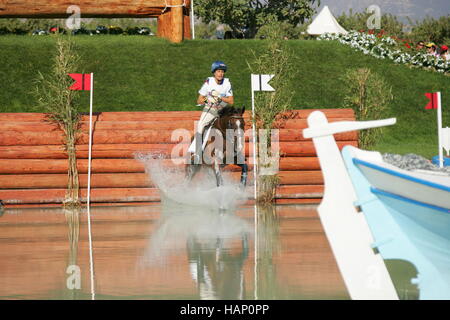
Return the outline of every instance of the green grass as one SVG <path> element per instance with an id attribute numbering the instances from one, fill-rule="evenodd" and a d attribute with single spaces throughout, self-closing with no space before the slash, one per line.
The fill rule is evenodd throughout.
<path id="1" fill-rule="evenodd" d="M 210 63 L 215 60 L 223 60 L 230 66 L 227 75 L 233 83 L 236 105 L 250 107 L 250 72 L 246 63 L 252 60 L 251 49 L 260 53 L 264 46 L 264 40 L 241 40 L 219 41 L 197 40 L 186 41 L 181 44 L 172 44 L 162 39 L 138 36 L 76 36 L 75 40 L 83 58 L 82 70 L 73 70 L 74 73 L 95 72 L 94 111 L 199 110 L 195 105 L 198 91 L 204 79 L 210 75 Z M 296 79 L 289 84 L 294 95 L 292 108 L 342 108 L 344 96 L 344 85 L 340 78 L 348 69 L 367 67 L 383 76 L 393 88 L 394 99 L 384 117 L 397 117 L 397 125 L 385 129 L 385 133 L 375 148 L 384 152 L 406 153 L 411 152 L 430 157 L 437 154 L 437 141 L 436 110 L 423 110 L 427 102 L 424 92 L 442 91 L 444 125 L 450 125 L 450 77 L 430 71 L 411 69 L 405 66 L 367 56 L 339 43 L 329 42 L 290 40 L 287 45 L 295 52 L 292 71 Z M 0 112 L 43 112 L 36 107 L 35 97 L 31 94 L 38 71 L 46 73 L 50 70 L 54 53 L 55 39 L 49 36 L 0 36 L 0 60 L 2 64 L 0 71 Z M 89 107 L 89 92 L 81 92 L 82 110 L 87 112 Z"/>

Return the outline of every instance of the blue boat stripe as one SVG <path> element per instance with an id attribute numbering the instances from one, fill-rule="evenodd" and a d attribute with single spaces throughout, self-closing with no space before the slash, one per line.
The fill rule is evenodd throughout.
<path id="1" fill-rule="evenodd" d="M 421 206 L 440 211 L 448 214 L 450 213 L 450 209 L 448 209 L 433 205 L 422 202 L 408 198 L 398 195 L 373 187 L 369 188 L 373 194 L 377 194 L 389 197 L 395 199 Z"/>
<path id="2" fill-rule="evenodd" d="M 450 187 L 418 178 L 411 176 L 389 169 L 370 163 L 356 158 L 353 158 L 353 163 L 356 165 L 361 165 L 380 171 L 399 177 L 407 180 L 425 185 L 442 190 L 449 192 L 450 192 Z"/>

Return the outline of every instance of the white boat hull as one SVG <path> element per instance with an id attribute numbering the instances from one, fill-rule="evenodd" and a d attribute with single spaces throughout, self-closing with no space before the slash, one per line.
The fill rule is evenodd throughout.
<path id="1" fill-rule="evenodd" d="M 413 172 L 401 169 L 387 163 L 383 162 L 380 154 L 376 152 L 369 152 L 354 148 L 352 151 L 354 155 L 353 162 L 362 172 L 372 186 L 378 189 L 420 202 L 447 209 L 450 211 L 450 175 L 437 175 L 432 173 L 428 174 L 421 172 Z"/>

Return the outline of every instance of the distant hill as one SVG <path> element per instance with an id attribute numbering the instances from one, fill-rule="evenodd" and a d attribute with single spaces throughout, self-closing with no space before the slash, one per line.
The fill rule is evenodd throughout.
<path id="1" fill-rule="evenodd" d="M 351 8 L 355 12 L 361 12 L 366 10 L 371 5 L 379 5 L 382 14 L 386 13 L 390 13 L 399 17 L 402 21 L 406 22 L 406 17 L 410 17 L 414 20 L 421 20 L 427 16 L 438 18 L 446 15 L 450 15 L 450 0 L 427 0 L 429 1 L 421 0 L 321 0 L 321 5 L 318 10 L 319 12 L 324 5 L 328 5 L 333 14 L 337 16 L 343 13 L 343 12 L 348 13 Z"/>

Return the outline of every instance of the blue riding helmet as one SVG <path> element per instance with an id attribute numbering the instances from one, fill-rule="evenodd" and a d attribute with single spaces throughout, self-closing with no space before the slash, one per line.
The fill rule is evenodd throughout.
<path id="1" fill-rule="evenodd" d="M 214 61 L 212 64 L 211 68 L 211 72 L 213 73 L 217 70 L 223 70 L 225 73 L 227 70 L 227 66 L 224 62 L 220 61 Z"/>

